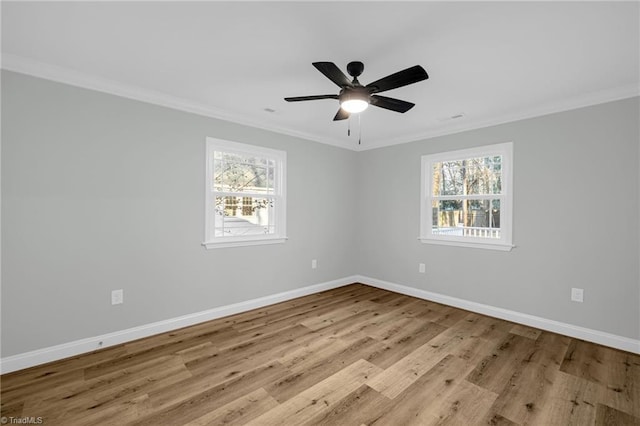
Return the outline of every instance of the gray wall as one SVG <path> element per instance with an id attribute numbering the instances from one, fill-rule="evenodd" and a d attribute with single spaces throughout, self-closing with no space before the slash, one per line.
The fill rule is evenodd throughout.
<path id="1" fill-rule="evenodd" d="M 412 143 L 362 152 L 357 158 L 359 197 L 357 204 L 362 210 L 358 239 L 358 272 L 363 275 L 416 288 L 633 338 L 640 339 L 639 244 L 639 99 L 625 100 Z M 422 244 L 417 239 L 419 232 L 420 155 L 509 141 L 514 142 L 514 250 L 506 252 Z M 570 302 L 570 287 L 584 288 L 584 304 Z M 418 273 L 418 263 L 426 263 L 426 274 Z"/>
<path id="2" fill-rule="evenodd" d="M 343 149 L 8 72 L 2 73 L 2 357 L 179 316 L 352 275 L 356 218 L 347 213 L 335 215 L 335 204 L 350 209 L 355 192 L 354 152 Z M 204 236 L 204 157 L 205 137 L 209 136 L 285 150 L 288 156 L 288 191 L 287 228 L 289 240 L 285 244 L 206 250 L 200 245 Z M 111 307 L 110 292 L 123 287 L 126 303 Z M 318 259 L 318 269 L 311 270 L 311 259 Z"/>
<path id="3" fill-rule="evenodd" d="M 2 73 L 2 357 L 358 274 L 629 337 L 639 338 L 639 172 L 638 98 L 418 142 L 357 153 L 330 146 L 8 72 Z M 420 155 L 506 141 L 514 141 L 514 243 L 519 247 L 509 252 L 426 245 L 418 243 Z M 286 244 L 210 250 L 200 247 L 203 236 L 204 151 L 206 135 L 288 151 L 288 240 Z M 568 301 L 571 286 L 585 288 L 585 303 L 579 304 Z M 110 291 L 125 288 L 125 304 L 110 306 Z M 420 261 L 427 264 L 427 274 L 417 273 Z M 310 270 L 310 259 L 318 259 L 319 269 Z M 549 209 L 555 221 L 542 221 Z"/>

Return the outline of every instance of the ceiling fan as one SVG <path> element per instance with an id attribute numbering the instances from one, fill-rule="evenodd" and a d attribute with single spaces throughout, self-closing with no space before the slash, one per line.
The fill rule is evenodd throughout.
<path id="1" fill-rule="evenodd" d="M 341 107 L 333 119 L 334 121 L 348 119 L 352 113 L 357 113 L 366 109 L 370 104 L 382 108 L 402 113 L 408 112 L 415 104 L 398 99 L 377 95 L 378 93 L 394 89 L 428 79 L 427 72 L 419 65 L 408 68 L 385 77 L 364 86 L 357 80 L 364 70 L 364 63 L 354 60 L 347 65 L 347 71 L 353 78 L 352 82 L 333 62 L 314 62 L 313 66 L 342 89 L 338 94 L 317 95 L 283 98 L 289 102 L 293 102 L 326 99 L 334 99 L 339 100 Z"/>

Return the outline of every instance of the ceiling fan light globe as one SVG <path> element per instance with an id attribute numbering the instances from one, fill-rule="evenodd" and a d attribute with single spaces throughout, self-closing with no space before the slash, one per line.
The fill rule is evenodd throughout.
<path id="1" fill-rule="evenodd" d="M 370 105 L 366 101 L 359 99 L 350 99 L 341 103 L 341 108 L 350 113 L 358 113 L 364 111 Z"/>

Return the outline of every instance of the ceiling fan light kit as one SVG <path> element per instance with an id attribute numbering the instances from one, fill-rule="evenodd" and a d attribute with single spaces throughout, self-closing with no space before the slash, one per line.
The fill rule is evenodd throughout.
<path id="1" fill-rule="evenodd" d="M 347 96 L 341 97 L 340 102 L 341 108 L 350 113 L 358 113 L 363 111 L 368 108 L 369 103 L 367 98 L 360 97 L 356 96 L 349 96 L 347 93 Z"/>
<path id="2" fill-rule="evenodd" d="M 283 98 L 289 102 L 293 102 L 326 99 L 335 99 L 339 101 L 340 108 L 332 120 L 337 121 L 350 118 L 350 114 L 359 113 L 367 109 L 370 104 L 385 109 L 401 113 L 405 113 L 412 108 L 415 104 L 398 99 L 377 95 L 378 93 L 394 89 L 428 79 L 428 75 L 422 67 L 417 65 L 395 73 L 363 86 L 358 80 L 364 69 L 364 63 L 354 60 L 347 65 L 347 72 L 354 78 L 350 80 L 333 62 L 314 62 L 313 66 L 333 82 L 341 89 L 338 95 L 333 94 L 292 97 Z"/>

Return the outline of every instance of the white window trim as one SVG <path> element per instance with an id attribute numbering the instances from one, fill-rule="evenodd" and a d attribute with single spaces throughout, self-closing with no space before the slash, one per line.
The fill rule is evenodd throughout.
<path id="1" fill-rule="evenodd" d="M 206 162 L 205 167 L 206 171 L 205 194 L 205 241 L 201 244 L 207 249 L 235 247 L 283 243 L 287 240 L 286 233 L 286 152 L 257 146 L 208 137 L 206 137 Z M 213 154 L 215 150 L 241 154 L 262 155 L 275 159 L 277 163 L 276 168 L 277 179 L 276 184 L 277 191 L 274 196 L 278 201 L 278 207 L 275 211 L 275 224 L 276 234 L 270 234 L 263 236 L 256 235 L 232 237 L 215 237 L 213 232 L 214 222 L 214 204 L 215 193 L 212 189 L 214 161 Z"/>
<path id="2" fill-rule="evenodd" d="M 496 250 L 509 251 L 514 247 L 512 243 L 513 187 L 513 142 L 504 143 L 439 153 L 421 156 L 421 192 L 420 235 L 418 239 L 423 243 Z M 458 236 L 436 235 L 432 234 L 432 213 L 433 163 L 445 161 L 451 161 L 466 158 L 481 157 L 493 155 L 502 155 L 504 159 L 502 167 L 502 187 L 500 227 L 501 231 L 501 238 L 495 240 Z"/>

